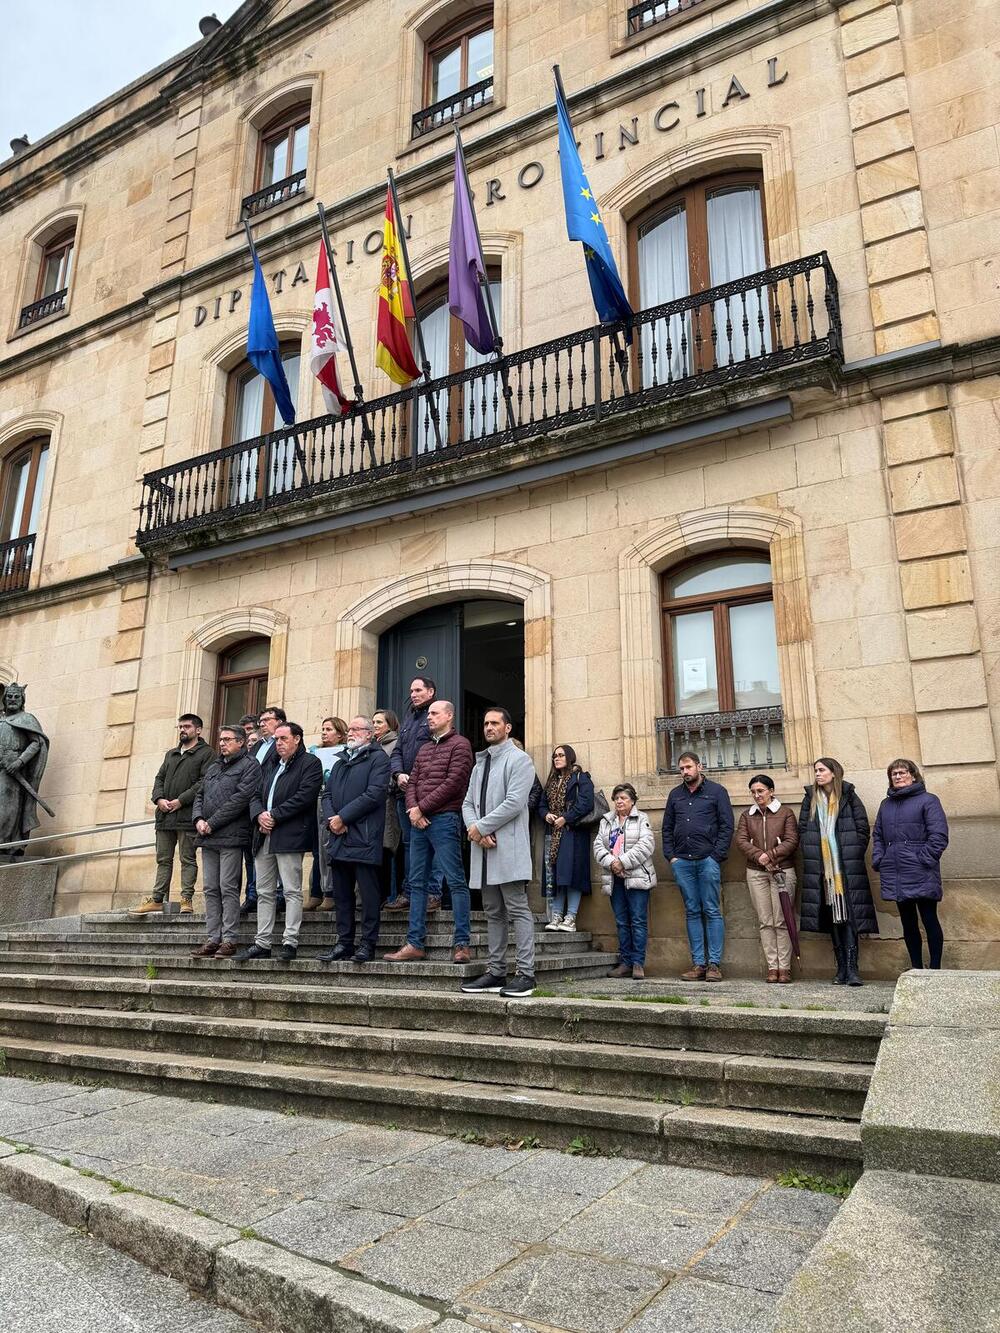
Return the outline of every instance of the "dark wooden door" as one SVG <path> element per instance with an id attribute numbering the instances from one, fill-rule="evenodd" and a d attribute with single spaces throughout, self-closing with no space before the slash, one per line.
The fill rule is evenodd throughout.
<path id="1" fill-rule="evenodd" d="M 462 608 L 460 603 L 419 613 L 398 624 L 380 636 L 379 645 L 377 706 L 393 708 L 401 717 L 409 703 L 409 684 L 416 675 L 430 676 L 436 683 L 438 698 L 454 702 L 460 723 L 462 694 L 461 665 Z"/>

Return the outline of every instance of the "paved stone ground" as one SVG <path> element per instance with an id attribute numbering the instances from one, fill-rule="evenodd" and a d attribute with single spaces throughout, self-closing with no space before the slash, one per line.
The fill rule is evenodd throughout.
<path id="1" fill-rule="evenodd" d="M 44 1214 L 0 1195 L 0 1325 L 6 1333 L 155 1333 L 250 1333 L 256 1326 L 189 1295 L 183 1285 L 145 1269 L 139 1262 L 86 1236 Z"/>
<path id="2" fill-rule="evenodd" d="M 725 979 L 720 983 L 692 983 L 670 978 L 657 977 L 640 982 L 612 978 L 558 982 L 538 991 L 536 995 L 551 995 L 566 998 L 606 998 L 654 1001 L 667 997 L 667 1002 L 683 1001 L 693 1005 L 731 1006 L 889 1013 L 896 983 L 868 983 L 860 987 L 833 986 L 827 980 L 803 980 L 784 985 L 770 984 L 758 979 Z"/>
<path id="3" fill-rule="evenodd" d="M 0 1139 L 26 1144 L 53 1158 L 252 1231 L 291 1250 L 429 1301 L 475 1324 L 498 1332 L 536 1326 L 573 1333 L 764 1333 L 773 1327 L 775 1301 L 824 1231 L 839 1204 L 828 1196 L 780 1187 L 770 1180 L 618 1159 L 577 1157 L 539 1148 L 514 1151 L 422 1133 L 163 1097 L 144 1092 L 0 1078 Z M 77 1324 L 56 1324 L 59 1333 L 77 1333 Z M 202 1325 L 173 1323 L 181 1331 Z"/>

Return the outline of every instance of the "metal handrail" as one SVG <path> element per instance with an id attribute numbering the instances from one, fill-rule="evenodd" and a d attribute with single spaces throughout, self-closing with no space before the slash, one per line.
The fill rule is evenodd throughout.
<path id="1" fill-rule="evenodd" d="M 68 292 L 68 288 L 64 288 L 48 295 L 22 308 L 19 319 L 18 329 L 26 328 L 42 319 L 63 309 Z"/>
<path id="2" fill-rule="evenodd" d="M 78 830 L 72 830 L 18 840 L 4 843 L 0 843 L 0 851 L 18 846 L 37 845 L 41 843 L 66 838 L 77 837 L 124 830 L 128 828 L 149 826 L 155 824 L 155 818 L 137 821 L 133 821 L 95 826 Z"/>

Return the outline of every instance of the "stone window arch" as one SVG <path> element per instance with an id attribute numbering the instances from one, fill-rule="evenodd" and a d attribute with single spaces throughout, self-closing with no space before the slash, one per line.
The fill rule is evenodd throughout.
<path id="1" fill-rule="evenodd" d="M 60 208 L 42 220 L 25 238 L 17 286 L 18 296 L 8 337 L 24 336 L 44 324 L 49 324 L 67 315 L 71 307 L 79 254 L 84 210 L 82 206 Z"/>
<path id="2" fill-rule="evenodd" d="M 289 132 L 286 151 L 294 154 L 296 143 L 294 132 L 296 126 L 306 126 L 305 135 L 298 135 L 299 150 L 305 137 L 304 166 L 298 161 L 288 163 L 289 177 L 299 175 L 298 167 L 305 170 L 305 177 L 288 188 L 246 210 L 251 224 L 298 205 L 313 197 L 317 169 L 322 83 L 320 74 L 299 77 L 268 90 L 247 103 L 237 124 L 228 236 L 242 233 L 245 202 L 265 187 L 280 184 L 279 178 L 271 179 L 267 166 L 267 139 L 280 137 L 282 128 Z"/>
<path id="3" fill-rule="evenodd" d="M 40 579 L 62 423 L 60 413 L 40 412 L 16 418 L 0 430 L 0 517 L 5 522 L 0 531 L 0 550 L 11 538 L 23 541 L 30 536 L 31 546 L 26 565 L 15 571 L 8 568 L 8 575 L 16 573 L 18 586 L 4 587 L 4 566 L 0 562 L 0 591 L 15 591 L 21 587 L 36 588 Z M 23 496 L 17 529 L 14 533 L 10 525 L 15 516 L 10 489 L 14 482 L 12 467 L 21 460 L 28 462 L 22 479 L 32 492 Z"/>
<path id="4" fill-rule="evenodd" d="M 459 598 L 480 596 L 523 602 L 524 609 L 526 749 L 538 765 L 547 761 L 553 744 L 551 576 L 543 571 L 503 560 L 482 560 L 448 564 L 385 582 L 346 608 L 337 622 L 332 713 L 342 717 L 371 713 L 377 702 L 375 696 L 379 634 L 410 615 L 439 603 Z"/>
<path id="5" fill-rule="evenodd" d="M 288 617 L 267 607 L 232 608 L 208 619 L 189 634 L 183 647 L 177 699 L 177 715 L 191 711 L 206 719 L 214 716 L 221 655 L 243 641 L 259 638 L 267 639 L 270 646 L 267 669 L 269 703 L 281 705 L 284 697 L 287 655 Z"/>
<path id="6" fill-rule="evenodd" d="M 698 555 L 735 548 L 766 551 L 770 561 L 778 660 L 788 769 L 806 770 L 819 750 L 819 727 L 801 520 L 790 512 L 735 505 L 683 513 L 621 552 L 619 567 L 623 684 L 623 741 L 625 772 L 652 789 L 665 789 L 665 779 L 658 777 L 654 719 L 665 714 L 664 673 L 664 639 L 661 628 L 660 575 L 669 568 Z"/>

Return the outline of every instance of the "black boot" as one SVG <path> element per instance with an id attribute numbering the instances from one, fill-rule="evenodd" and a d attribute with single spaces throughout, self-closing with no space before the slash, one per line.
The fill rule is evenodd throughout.
<path id="1" fill-rule="evenodd" d="M 831 931 L 833 948 L 837 964 L 837 973 L 831 982 L 835 985 L 845 985 L 847 980 L 847 949 L 844 934 L 844 926 L 839 923 L 833 923 Z"/>
<path id="2" fill-rule="evenodd" d="M 853 926 L 848 924 L 844 929 L 847 936 L 846 958 L 847 963 L 845 983 L 850 986 L 862 986 L 863 982 L 858 972 L 858 936 Z"/>

